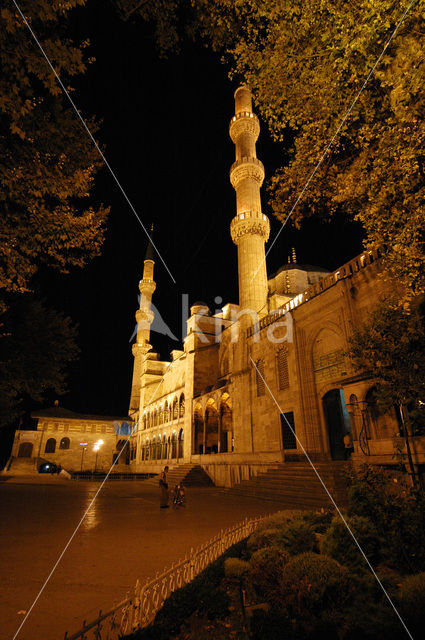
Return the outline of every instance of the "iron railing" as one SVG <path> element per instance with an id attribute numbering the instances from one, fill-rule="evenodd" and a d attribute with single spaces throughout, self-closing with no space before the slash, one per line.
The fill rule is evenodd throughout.
<path id="1" fill-rule="evenodd" d="M 148 579 L 142 586 L 137 580 L 133 596 L 129 596 L 106 613 L 99 612 L 99 616 L 91 622 L 84 621 L 81 629 L 69 636 L 67 631 L 63 640 L 116 640 L 140 628 L 148 626 L 153 620 L 166 599 L 176 590 L 184 586 L 192 580 L 208 566 L 233 545 L 247 537 L 255 530 L 264 517 L 252 519 L 247 518 L 235 526 L 224 530 L 205 544 L 195 550 L 191 549 L 190 554 L 152 579 Z"/>

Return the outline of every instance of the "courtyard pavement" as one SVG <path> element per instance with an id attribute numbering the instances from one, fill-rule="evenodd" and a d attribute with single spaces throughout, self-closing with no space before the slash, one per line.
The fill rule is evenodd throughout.
<path id="1" fill-rule="evenodd" d="M 103 488 L 18 635 L 15 640 L 62 640 L 67 629 L 71 634 L 80 628 L 84 619 L 89 621 L 97 617 L 100 610 L 106 611 L 131 592 L 137 579 L 145 581 L 184 556 L 191 548 L 206 542 L 225 528 L 232 526 L 245 518 L 269 514 L 283 507 L 276 503 L 226 494 L 217 488 L 187 488 L 187 507 L 159 509 L 159 489 L 142 481 L 108 481 Z M 18 628 L 99 487 L 98 483 L 86 481 L 68 481 L 53 477 L 16 477 L 0 481 L 0 640 L 13 640 Z"/>

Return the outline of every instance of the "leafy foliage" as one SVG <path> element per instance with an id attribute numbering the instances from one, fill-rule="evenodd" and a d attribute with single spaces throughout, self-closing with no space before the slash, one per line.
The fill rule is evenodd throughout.
<path id="1" fill-rule="evenodd" d="M 318 549 L 316 536 L 311 524 L 301 518 L 291 522 L 282 530 L 281 537 L 281 546 L 291 555 L 295 555 L 309 551 L 317 551 Z"/>
<path id="2" fill-rule="evenodd" d="M 350 516 L 357 516 L 367 519 L 372 522 L 382 542 L 380 553 L 383 563 L 403 573 L 413 573 L 425 570 L 425 496 L 423 491 L 403 486 L 399 488 L 392 478 L 391 473 L 369 467 L 363 467 L 356 475 L 349 489 L 348 495 L 349 503 L 348 511 Z"/>
<path id="3" fill-rule="evenodd" d="M 213 49 L 222 52 L 231 69 L 231 76 L 247 83 L 254 92 L 257 104 L 275 140 L 284 144 L 294 136 L 288 165 L 277 171 L 270 182 L 271 200 L 275 216 L 281 220 L 285 219 L 354 99 L 358 94 L 410 0 L 395 3 L 391 0 L 366 0 L 350 4 L 342 0 L 260 0 L 219 0 L 196 0 L 194 29 Z M 425 228 L 425 196 L 424 165 L 425 121 L 421 115 L 425 110 L 425 79 L 423 18 L 425 14 L 425 1 L 419 0 L 414 5 L 400 27 L 313 179 L 293 215 L 297 223 L 311 214 L 338 215 L 342 209 L 361 222 L 366 232 L 366 248 L 384 248 L 388 270 L 413 294 L 425 291 L 425 256 L 423 243 Z"/>
<path id="4" fill-rule="evenodd" d="M 417 407 L 420 400 L 425 397 L 425 326 L 422 306 L 418 305 L 402 309 L 394 299 L 388 299 L 378 304 L 359 328 L 355 328 L 349 342 L 350 347 L 348 354 L 356 369 L 372 372 L 379 381 L 378 401 L 385 409 L 396 403 L 405 405 L 412 403 Z"/>
<path id="5" fill-rule="evenodd" d="M 323 631 L 341 621 L 344 609 L 353 595 L 348 570 L 333 559 L 326 556 L 313 553 L 303 553 L 292 558 L 283 569 L 280 585 L 281 606 L 290 619 L 295 619 L 301 637 L 308 634 L 309 630 L 319 628 Z"/>
<path id="6" fill-rule="evenodd" d="M 86 203 L 94 178 L 100 166 L 100 158 L 74 112 L 63 95 L 45 59 L 35 43 L 12 2 L 6 2 L 0 11 L 0 64 L 2 68 L 0 84 L 0 238 L 3 249 L 0 260 L 0 289 L 20 292 L 28 290 L 30 281 L 40 264 L 46 264 L 66 272 L 71 266 L 83 266 L 88 259 L 98 254 L 103 238 L 103 226 L 108 210 L 101 205 L 97 210 Z M 78 5 L 84 5 L 86 0 L 21 0 L 20 7 L 61 79 L 71 92 L 70 79 L 84 73 L 90 60 L 84 56 L 89 42 L 75 44 L 66 36 L 66 21 L 71 10 Z M 92 131 L 96 129 L 94 121 L 89 121 Z"/>
<path id="7" fill-rule="evenodd" d="M 270 523 L 270 528 L 259 528 L 251 534 L 247 541 L 247 548 L 249 553 L 253 553 L 258 550 L 270 546 L 276 546 L 280 547 L 281 534 L 281 530 L 277 526 L 273 526 L 273 523 Z"/>
<path id="8" fill-rule="evenodd" d="M 368 569 L 365 561 L 358 548 L 340 517 L 336 515 L 321 542 L 320 548 L 321 552 L 333 558 L 345 566 Z M 367 518 L 359 516 L 354 516 L 346 519 L 347 523 L 356 539 L 366 556 L 373 566 L 378 562 L 381 542 L 376 529 L 372 521 Z"/>
<path id="9" fill-rule="evenodd" d="M 39 402 L 43 401 L 47 392 L 63 393 L 66 389 L 65 379 L 66 375 L 66 364 L 77 357 L 76 331 L 69 318 L 51 309 L 47 309 L 44 304 L 28 296 L 18 295 L 2 318 L 4 334 L 0 341 L 0 425 L 9 424 L 22 413 L 23 402 L 28 399 Z"/>
<path id="10" fill-rule="evenodd" d="M 283 569 L 289 558 L 289 554 L 276 547 L 269 546 L 259 550 L 252 554 L 250 561 L 251 569 L 251 579 L 252 585 L 259 598 L 266 602 L 270 603 L 274 601 L 279 590 L 279 582 Z"/>
<path id="11" fill-rule="evenodd" d="M 178 0 L 113 0 L 121 16 L 125 20 L 133 20 L 139 17 L 145 21 L 155 25 L 155 31 L 156 39 L 160 55 L 164 56 L 171 50 L 175 50 L 179 43 L 178 25 L 179 9 L 182 3 Z"/>

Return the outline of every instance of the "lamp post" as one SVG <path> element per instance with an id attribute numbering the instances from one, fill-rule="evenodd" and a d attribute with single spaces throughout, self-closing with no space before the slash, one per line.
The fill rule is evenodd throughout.
<path id="1" fill-rule="evenodd" d="M 103 444 L 103 440 L 99 439 L 94 445 L 93 450 L 94 451 L 96 452 L 95 463 L 94 473 L 96 473 L 97 467 L 98 453 L 100 448 Z"/>
<path id="2" fill-rule="evenodd" d="M 80 471 L 82 472 L 83 470 L 83 463 L 84 453 L 87 447 L 88 442 L 81 442 L 80 445 L 82 448 L 81 465 Z"/>

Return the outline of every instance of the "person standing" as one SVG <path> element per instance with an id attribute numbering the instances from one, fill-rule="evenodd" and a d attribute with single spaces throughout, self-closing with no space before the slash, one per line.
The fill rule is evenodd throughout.
<path id="1" fill-rule="evenodd" d="M 161 497 L 160 508 L 169 508 L 168 501 L 168 490 L 167 475 L 169 468 L 168 466 L 165 466 L 163 471 L 159 475 L 159 484 L 161 493 Z"/>

